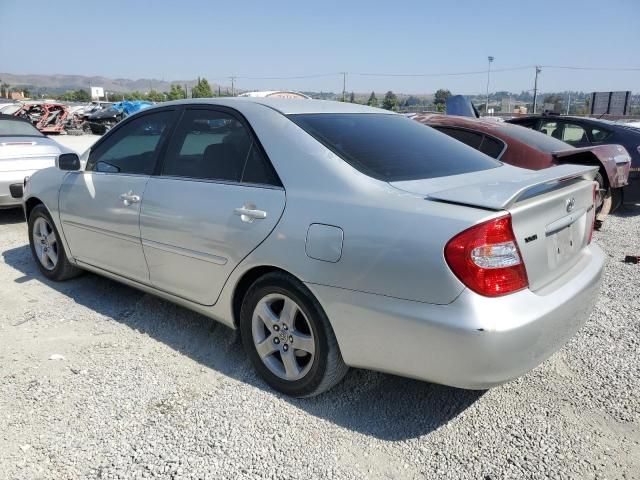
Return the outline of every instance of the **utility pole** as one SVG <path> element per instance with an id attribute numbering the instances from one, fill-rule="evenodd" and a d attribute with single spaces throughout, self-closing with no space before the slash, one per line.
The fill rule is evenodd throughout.
<path id="1" fill-rule="evenodd" d="M 343 83 L 342 98 L 342 102 L 345 102 L 346 88 L 346 77 L 347 73 L 346 72 L 342 72 L 343 78 Z"/>
<path id="2" fill-rule="evenodd" d="M 569 90 L 568 95 L 568 101 L 567 106 L 566 115 L 569 115 L 571 100 L 571 93 Z"/>
<path id="3" fill-rule="evenodd" d="M 231 90 L 232 96 L 235 96 L 235 76 L 232 76 L 230 77 L 231 81 Z"/>
<path id="4" fill-rule="evenodd" d="M 490 72 L 491 64 L 494 60 L 494 56 L 488 56 L 488 65 L 487 78 L 486 97 L 485 114 L 488 115 L 489 103 L 489 94 L 490 76 Z"/>
<path id="5" fill-rule="evenodd" d="M 534 116 L 536 114 L 537 102 L 537 89 L 538 75 L 541 71 L 540 67 L 536 65 L 535 68 L 534 92 L 533 101 L 533 112 Z"/>

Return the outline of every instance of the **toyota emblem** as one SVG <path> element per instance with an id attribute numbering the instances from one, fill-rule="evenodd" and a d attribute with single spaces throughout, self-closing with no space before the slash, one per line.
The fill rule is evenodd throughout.
<path id="1" fill-rule="evenodd" d="M 571 212 L 574 209 L 575 205 L 575 199 L 574 197 L 570 197 L 572 198 L 566 200 L 566 210 L 567 212 Z"/>

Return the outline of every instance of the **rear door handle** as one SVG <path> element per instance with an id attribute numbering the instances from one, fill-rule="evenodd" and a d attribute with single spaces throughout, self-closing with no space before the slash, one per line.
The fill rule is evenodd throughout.
<path id="1" fill-rule="evenodd" d="M 120 195 L 120 199 L 123 200 L 124 205 L 126 206 L 130 206 L 131 204 L 140 202 L 140 196 L 136 195 L 131 191 L 127 192 L 129 193 L 124 193 Z"/>
<path id="2" fill-rule="evenodd" d="M 243 222 L 251 223 L 255 219 L 264 219 L 268 216 L 266 211 L 256 209 L 254 205 L 246 205 L 239 208 L 233 209 L 235 214 L 240 216 Z"/>

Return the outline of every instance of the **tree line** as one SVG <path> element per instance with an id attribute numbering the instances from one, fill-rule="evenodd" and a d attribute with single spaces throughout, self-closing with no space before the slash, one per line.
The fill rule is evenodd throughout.
<path id="1" fill-rule="evenodd" d="M 183 99 L 188 98 L 186 87 L 179 84 L 172 84 L 169 91 L 162 92 L 152 89 L 147 92 L 134 91 L 130 92 L 117 92 L 107 93 L 107 97 L 103 100 L 115 101 L 128 100 L 141 100 L 153 102 L 159 102 Z M 215 92 L 207 80 L 203 78 L 198 77 L 196 84 L 190 89 L 190 98 L 205 98 L 217 96 L 229 96 L 228 90 Z M 88 102 L 92 100 L 89 90 L 83 89 L 78 89 L 52 96 L 57 100 L 75 102 Z"/>

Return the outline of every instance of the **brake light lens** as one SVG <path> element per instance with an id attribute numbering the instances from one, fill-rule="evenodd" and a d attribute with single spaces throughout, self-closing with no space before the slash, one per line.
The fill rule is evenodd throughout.
<path id="1" fill-rule="evenodd" d="M 591 227 L 589 232 L 588 243 L 586 244 L 590 244 L 592 240 L 593 234 L 595 228 L 596 212 L 596 206 L 598 190 L 598 184 L 597 182 L 593 182 L 593 202 L 591 210 L 592 210 L 592 218 Z"/>
<path id="2" fill-rule="evenodd" d="M 528 287 L 528 278 L 512 228 L 511 215 L 507 215 L 476 225 L 460 233 L 451 239 L 447 244 L 444 252 L 446 261 L 453 272 L 468 288 L 481 295 L 491 297 L 501 296 L 521 290 Z"/>

